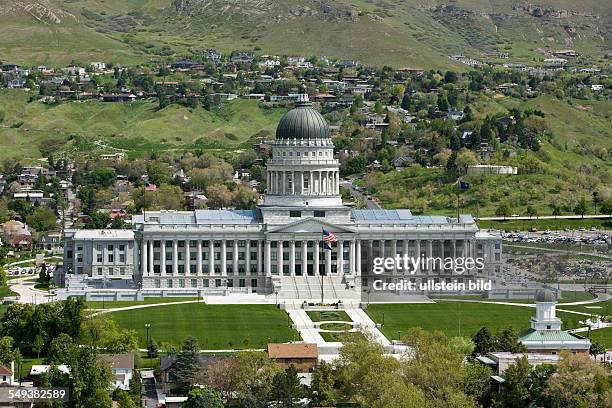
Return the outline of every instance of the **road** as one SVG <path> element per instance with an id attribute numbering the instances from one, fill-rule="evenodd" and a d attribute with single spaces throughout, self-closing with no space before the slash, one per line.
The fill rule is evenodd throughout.
<path id="1" fill-rule="evenodd" d="M 342 186 L 348 189 L 353 197 L 358 198 L 363 200 L 365 204 L 367 209 L 382 209 L 382 207 L 375 201 L 371 199 L 368 199 L 366 195 L 357 190 L 351 181 L 341 181 L 341 186 Z"/>
<path id="2" fill-rule="evenodd" d="M 601 219 L 612 218 L 610 215 L 586 215 L 582 216 L 578 215 L 563 215 L 559 216 L 545 216 L 531 217 L 527 216 L 509 217 L 501 217 L 497 216 L 493 217 L 478 217 L 477 220 L 484 220 L 503 221 L 522 220 L 557 219 Z"/>

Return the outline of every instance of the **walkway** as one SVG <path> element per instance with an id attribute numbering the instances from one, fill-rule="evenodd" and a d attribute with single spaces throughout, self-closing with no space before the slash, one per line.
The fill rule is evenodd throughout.
<path id="1" fill-rule="evenodd" d="M 26 276 L 20 278 L 8 280 L 9 289 L 18 294 L 18 302 L 21 303 L 37 304 L 50 302 L 52 299 L 52 294 L 50 297 L 50 292 L 36 289 L 33 287 L 36 283 L 35 280 L 31 280 L 34 276 Z"/>

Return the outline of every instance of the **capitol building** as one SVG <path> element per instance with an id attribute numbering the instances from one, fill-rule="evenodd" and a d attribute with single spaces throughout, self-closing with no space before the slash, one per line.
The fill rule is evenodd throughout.
<path id="1" fill-rule="evenodd" d="M 57 282 L 64 286 L 63 295 L 83 295 L 91 298 L 114 290 L 115 296 L 182 296 L 211 294 L 255 293 L 287 299 L 304 300 L 325 298 L 330 301 L 359 298 L 372 287 L 373 280 L 392 282 L 404 280 L 420 283 L 427 280 L 438 282 L 462 281 L 475 276 L 489 276 L 501 270 L 501 239 L 499 235 L 480 231 L 472 217 L 464 214 L 458 217 L 413 215 L 409 210 L 355 209 L 343 204 L 340 194 L 340 175 L 328 124 L 319 112 L 313 108 L 306 94 L 300 94 L 295 107 L 283 116 L 277 128 L 275 140 L 271 141 L 272 156 L 267 162 L 267 190 L 262 203 L 252 210 L 147 211 L 133 217 L 133 230 L 66 230 L 63 271 Z M 411 271 L 393 266 L 375 275 L 373 266 L 376 258 L 406 255 L 418 258 L 483 258 L 484 264 L 458 276 L 440 264 L 423 264 Z M 330 231 L 337 239 L 331 250 L 322 248 L 322 230 Z"/>

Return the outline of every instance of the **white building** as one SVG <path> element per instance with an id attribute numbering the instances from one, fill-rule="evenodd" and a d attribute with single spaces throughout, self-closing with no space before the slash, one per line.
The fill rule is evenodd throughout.
<path id="1" fill-rule="evenodd" d="M 512 166 L 490 165 L 469 165 L 467 171 L 468 174 L 487 174 L 510 175 L 514 175 L 518 173 L 517 167 Z"/>
<path id="2" fill-rule="evenodd" d="M 132 381 L 134 370 L 134 353 L 127 353 L 123 354 L 103 354 L 99 355 L 99 360 L 109 365 L 113 374 L 113 380 L 110 386 L 111 389 L 119 388 L 125 390 L 129 390 L 131 379 Z"/>
<path id="3" fill-rule="evenodd" d="M 445 216 L 415 216 L 408 210 L 356 210 L 343 205 L 339 190 L 340 183 L 339 162 L 334 157 L 334 148 L 326 121 L 311 105 L 304 92 L 297 97 L 296 108 L 285 114 L 279 123 L 272 146 L 272 157 L 267 163 L 268 188 L 263 204 L 252 210 L 149 211 L 133 217 L 133 231 L 80 231 L 67 233 L 65 255 L 67 270 L 90 277 L 103 276 L 112 268 L 113 276 L 132 277 L 142 292 L 157 296 L 172 292 L 176 294 L 250 292 L 273 294 L 289 299 L 320 299 L 322 281 L 325 298 L 333 300 L 359 298 L 362 290 L 372 286 L 374 279 L 389 282 L 408 280 L 417 284 L 429 280 L 437 282 L 465 281 L 468 277 L 501 271 L 501 237 L 488 233 L 481 233 L 471 215 L 461 215 L 459 219 Z M 404 256 L 418 258 L 483 258 L 484 266 L 456 276 L 447 266 L 437 264 L 420 264 L 418 270 L 405 270 L 396 266 L 381 274 L 373 274 L 374 258 Z M 338 240 L 331 250 L 321 249 L 323 229 L 332 232 Z"/>

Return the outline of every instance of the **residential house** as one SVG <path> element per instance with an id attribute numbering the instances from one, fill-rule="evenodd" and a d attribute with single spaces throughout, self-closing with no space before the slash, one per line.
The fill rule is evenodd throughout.
<path id="1" fill-rule="evenodd" d="M 367 171 L 370 172 L 381 171 L 379 170 L 383 167 L 382 166 L 378 160 L 374 160 L 372 163 L 366 166 Z"/>
<path id="2" fill-rule="evenodd" d="M 12 89 L 22 89 L 26 88 L 27 79 L 23 78 L 16 78 L 16 79 L 9 80 L 7 84 L 7 88 Z"/>
<path id="3" fill-rule="evenodd" d="M 32 235 L 29 230 L 28 226 L 20 221 L 14 220 L 10 220 L 2 224 L 2 233 L 3 241 L 8 245 L 18 248 L 31 248 L 32 244 Z"/>
<path id="4" fill-rule="evenodd" d="M 450 119 L 458 121 L 463 119 L 465 117 L 465 113 L 462 111 L 454 109 L 450 109 L 447 114 L 447 118 Z"/>
<path id="5" fill-rule="evenodd" d="M 355 60 L 340 60 L 336 65 L 343 68 L 355 68 L 360 66 L 360 62 Z"/>
<path id="6" fill-rule="evenodd" d="M 11 362 L 10 367 L 10 368 L 3 365 L 0 365 L 0 386 L 9 386 L 16 385 L 16 384 L 14 376 L 14 362 Z"/>
<path id="7" fill-rule="evenodd" d="M 309 372 L 318 366 L 318 351 L 317 344 L 311 343 L 269 343 L 267 347 L 267 351 L 269 358 L 285 369 L 292 365 L 295 367 L 298 372 Z"/>
<path id="8" fill-rule="evenodd" d="M 203 57 L 214 62 L 218 62 L 221 58 L 221 53 L 218 51 L 213 49 L 209 49 L 204 51 L 203 52 Z"/>
<path id="9" fill-rule="evenodd" d="M 467 169 L 467 173 L 476 175 L 481 174 L 486 174 L 509 175 L 515 175 L 519 173 L 517 167 L 511 166 L 489 165 L 470 165 Z"/>
<path id="10" fill-rule="evenodd" d="M 561 361 L 562 357 L 559 355 L 532 353 L 491 352 L 483 356 L 476 357 L 476 360 L 482 364 L 490 368 L 492 373 L 491 378 L 499 389 L 505 381 L 505 373 L 508 368 L 515 363 L 519 358 L 526 357 L 529 365 L 533 367 L 544 364 L 556 365 Z"/>
<path id="11" fill-rule="evenodd" d="M 174 62 L 170 64 L 171 69 L 178 70 L 191 70 L 199 67 L 201 64 L 197 62 L 196 61 L 183 59 L 184 60 L 179 60 Z"/>
<path id="12" fill-rule="evenodd" d="M 134 94 L 128 93 L 121 93 L 117 94 L 113 93 L 114 94 L 101 94 L 100 96 L 100 100 L 104 102 L 131 102 L 135 100 L 136 100 L 136 96 Z"/>
<path id="13" fill-rule="evenodd" d="M 47 365 L 32 365 L 29 374 L 29 378 L 31 379 L 33 386 L 42 386 L 42 375 L 49 372 L 53 366 Z M 66 365 L 61 364 L 55 367 L 59 371 L 64 374 L 70 374 L 70 368 Z"/>
<path id="14" fill-rule="evenodd" d="M 84 76 L 86 73 L 86 69 L 82 67 L 74 66 L 70 66 L 65 69 L 65 72 L 69 74 L 69 75 L 78 76 Z"/>
<path id="15" fill-rule="evenodd" d="M 233 63 L 242 63 L 249 64 L 253 61 L 254 57 L 252 53 L 239 51 L 235 51 L 231 53 L 230 61 Z"/>
<path id="16" fill-rule="evenodd" d="M 591 86 L 591 90 L 594 91 L 600 91 L 604 89 L 604 85 L 600 84 L 592 84 Z"/>
<path id="17" fill-rule="evenodd" d="M 40 238 L 38 242 L 39 247 L 48 250 L 56 250 L 61 248 L 61 240 L 62 238 L 61 231 L 51 231 L 43 234 Z"/>
<path id="18" fill-rule="evenodd" d="M 101 354 L 99 357 L 100 361 L 107 363 L 110 367 L 113 373 L 114 379 L 111 385 L 111 389 L 120 388 L 124 390 L 129 390 L 130 382 L 133 377 L 134 371 L 134 353 L 126 353 L 124 354 Z"/>
<path id="19" fill-rule="evenodd" d="M 106 64 L 103 62 L 92 62 L 91 61 L 90 66 L 94 71 L 104 71 L 106 68 Z"/>
<path id="20" fill-rule="evenodd" d="M 407 167 L 414 163 L 414 159 L 408 156 L 401 156 L 394 159 L 393 158 L 392 165 L 398 170 L 404 167 Z"/>

